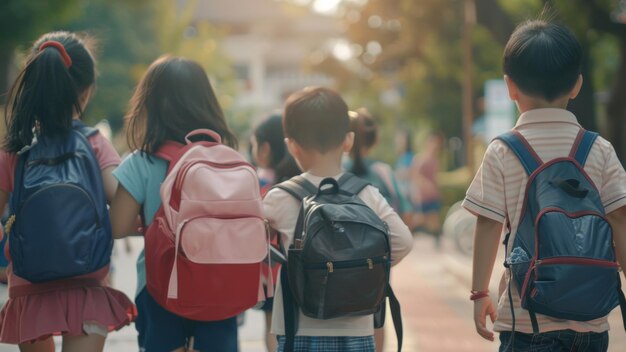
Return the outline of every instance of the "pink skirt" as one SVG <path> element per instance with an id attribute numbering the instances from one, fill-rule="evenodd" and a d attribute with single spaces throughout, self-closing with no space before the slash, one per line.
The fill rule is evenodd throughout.
<path id="1" fill-rule="evenodd" d="M 0 312 L 0 343 L 19 344 L 43 340 L 54 335 L 78 336 L 87 334 L 84 330 L 84 325 L 97 325 L 109 332 L 119 329 L 133 321 L 137 314 L 136 308 L 127 296 L 119 291 L 105 286 L 99 278 L 108 273 L 108 267 L 86 277 L 63 280 L 57 283 L 35 284 L 28 283 L 17 286 L 10 284 L 16 281 L 22 283 L 28 282 L 16 276 L 10 276 L 9 285 L 10 297 Z"/>

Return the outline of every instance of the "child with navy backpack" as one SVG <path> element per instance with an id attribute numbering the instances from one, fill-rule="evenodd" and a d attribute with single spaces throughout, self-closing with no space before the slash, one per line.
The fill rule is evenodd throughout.
<path id="1" fill-rule="evenodd" d="M 94 59 L 83 39 L 69 32 L 52 32 L 39 37 L 28 55 L 25 68 L 21 71 L 9 94 L 6 114 L 7 132 L 0 155 L 0 213 L 3 213 L 8 200 L 10 211 L 5 230 L 8 241 L 5 252 L 9 260 L 8 275 L 9 297 L 0 314 L 0 342 L 16 344 L 24 351 L 54 351 L 53 335 L 63 335 L 63 351 L 102 351 L 107 334 L 130 323 L 136 313 L 131 301 L 122 293 L 105 285 L 113 243 L 106 202 L 112 199 L 117 184 L 111 172 L 120 162 L 119 156 L 109 141 L 94 129 L 84 125 L 80 119 L 95 87 L 95 68 Z"/>
<path id="2" fill-rule="evenodd" d="M 137 217 L 141 217 L 145 247 L 137 262 L 138 282 L 136 301 L 138 312 L 136 327 L 139 333 L 138 341 L 140 349 L 147 351 L 215 351 L 234 352 L 238 350 L 236 316 L 265 299 L 261 279 L 261 263 L 268 254 L 267 226 L 263 218 L 259 182 L 254 169 L 235 149 L 237 142 L 227 125 L 219 103 L 203 68 L 195 62 L 182 58 L 165 56 L 155 61 L 137 86 L 127 118 L 127 136 L 130 147 L 136 150 L 113 172 L 120 184 L 110 209 L 114 237 L 121 238 L 137 231 Z"/>
<path id="3" fill-rule="evenodd" d="M 500 351 L 606 351 L 608 347 L 608 314 L 617 306 L 626 304 L 621 288 L 618 259 L 626 260 L 626 174 L 611 144 L 595 133 L 583 130 L 573 114 L 566 110 L 569 100 L 576 97 L 582 86 L 581 66 L 582 52 L 580 44 L 567 28 L 540 20 L 522 23 L 512 35 L 504 50 L 503 68 L 510 98 L 515 101 L 521 115 L 512 130 L 498 137 L 489 145 L 481 165 L 467 193 L 463 206 L 478 217 L 475 235 L 473 274 L 471 298 L 474 302 L 474 319 L 477 332 L 485 339 L 494 341 L 494 334 L 486 325 L 487 315 L 494 323 L 493 330 L 500 333 Z M 493 305 L 488 287 L 502 233 L 504 237 L 506 256 L 505 284 L 501 290 L 497 312 Z"/>
<path id="4" fill-rule="evenodd" d="M 304 173 L 276 186 L 264 197 L 264 209 L 272 228 L 279 232 L 284 249 L 288 251 L 288 264 L 281 268 L 281 279 L 277 284 L 272 321 L 272 333 L 279 336 L 278 351 L 343 352 L 374 352 L 374 313 L 377 307 L 368 306 L 367 302 L 384 303 L 384 296 L 389 292 L 387 280 L 391 263 L 398 263 L 412 248 L 412 237 L 409 230 L 378 190 L 352 175 L 342 171 L 341 163 L 343 154 L 350 151 L 354 140 L 354 133 L 350 131 L 350 120 L 346 103 L 336 92 L 325 88 L 306 88 L 288 97 L 283 117 L 283 123 L 288 149 Z M 349 260 L 374 241 L 381 241 L 386 244 L 381 248 L 373 248 L 387 253 Z M 332 243 L 331 247 L 322 248 L 322 242 L 331 246 L 333 238 L 341 243 Z M 309 211 L 315 208 L 320 212 Z"/>

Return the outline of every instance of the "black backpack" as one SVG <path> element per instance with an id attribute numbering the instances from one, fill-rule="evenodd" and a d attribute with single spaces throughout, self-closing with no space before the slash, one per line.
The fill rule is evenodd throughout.
<path id="1" fill-rule="evenodd" d="M 294 241 L 289 245 L 287 266 L 281 272 L 281 281 L 283 294 L 286 338 L 285 351 L 292 352 L 297 328 L 298 307 L 306 316 L 317 319 L 327 319 L 345 316 L 354 316 L 375 314 L 375 327 L 382 327 L 384 323 L 386 297 L 390 298 L 390 306 L 398 340 L 398 352 L 402 349 L 402 325 L 399 304 L 389 284 L 391 257 L 388 226 L 356 195 L 368 186 L 367 182 L 347 172 L 338 181 L 332 178 L 323 179 L 318 188 L 300 175 L 275 186 L 287 192 L 302 203 L 294 234 Z"/>

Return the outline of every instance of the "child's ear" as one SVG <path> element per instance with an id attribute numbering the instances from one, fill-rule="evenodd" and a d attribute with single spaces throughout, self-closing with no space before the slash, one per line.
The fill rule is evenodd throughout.
<path id="1" fill-rule="evenodd" d="M 348 132 L 345 137 L 344 139 L 343 146 L 342 145 L 343 152 L 348 153 L 350 152 L 354 143 L 354 138 L 355 136 L 354 132 Z"/>
<path id="2" fill-rule="evenodd" d="M 289 138 L 285 138 L 285 142 L 287 146 L 289 152 L 295 160 L 299 158 L 301 154 L 301 150 L 298 144 L 290 139 Z"/>
<path id="3" fill-rule="evenodd" d="M 508 90 L 509 96 L 512 101 L 517 101 L 519 98 L 519 90 L 517 86 L 513 80 L 507 75 L 504 75 L 504 79 L 506 83 Z"/>
<path id="4" fill-rule="evenodd" d="M 583 78 L 582 74 L 580 74 L 575 85 L 570 92 L 569 97 L 571 99 L 575 99 L 579 93 L 582 87 L 583 82 Z"/>
<path id="5" fill-rule="evenodd" d="M 79 103 L 83 111 L 91 99 L 92 96 L 95 89 L 94 84 L 83 91 L 79 97 Z"/>

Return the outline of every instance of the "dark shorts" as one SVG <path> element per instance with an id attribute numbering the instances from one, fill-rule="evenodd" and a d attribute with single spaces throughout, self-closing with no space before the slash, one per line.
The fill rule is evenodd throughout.
<path id="1" fill-rule="evenodd" d="M 358 337 L 344 336 L 338 337 L 332 336 L 295 336 L 294 352 L 375 352 L 374 336 L 369 336 Z M 284 352 L 285 337 L 281 335 L 282 336 L 278 336 L 278 345 L 277 352 Z"/>
<path id="2" fill-rule="evenodd" d="M 441 201 L 437 200 L 433 200 L 435 201 L 430 201 L 420 204 L 415 205 L 415 210 L 418 212 L 425 214 L 432 213 L 436 213 L 440 211 L 442 207 Z"/>
<path id="3" fill-rule="evenodd" d="M 138 315 L 135 324 L 138 334 L 138 342 L 141 351 L 152 352 L 171 351 L 187 345 L 190 338 L 194 337 L 193 348 L 198 351 L 205 352 L 211 351 L 228 352 L 237 352 L 238 348 L 237 333 L 237 322 L 235 317 L 221 321 L 207 322 L 195 321 L 178 316 L 166 310 L 159 305 L 144 288 L 135 300 L 138 311 Z"/>
<path id="4" fill-rule="evenodd" d="M 608 332 L 598 333 L 587 332 L 581 333 L 570 330 L 559 330 L 550 332 L 535 334 L 527 334 L 516 332 L 512 342 L 511 340 L 512 332 L 504 332 L 500 333 L 500 339 L 501 343 L 499 351 L 504 352 L 514 351 L 517 352 L 564 352 L 568 351 L 585 352 L 607 352 L 609 340 Z"/>

